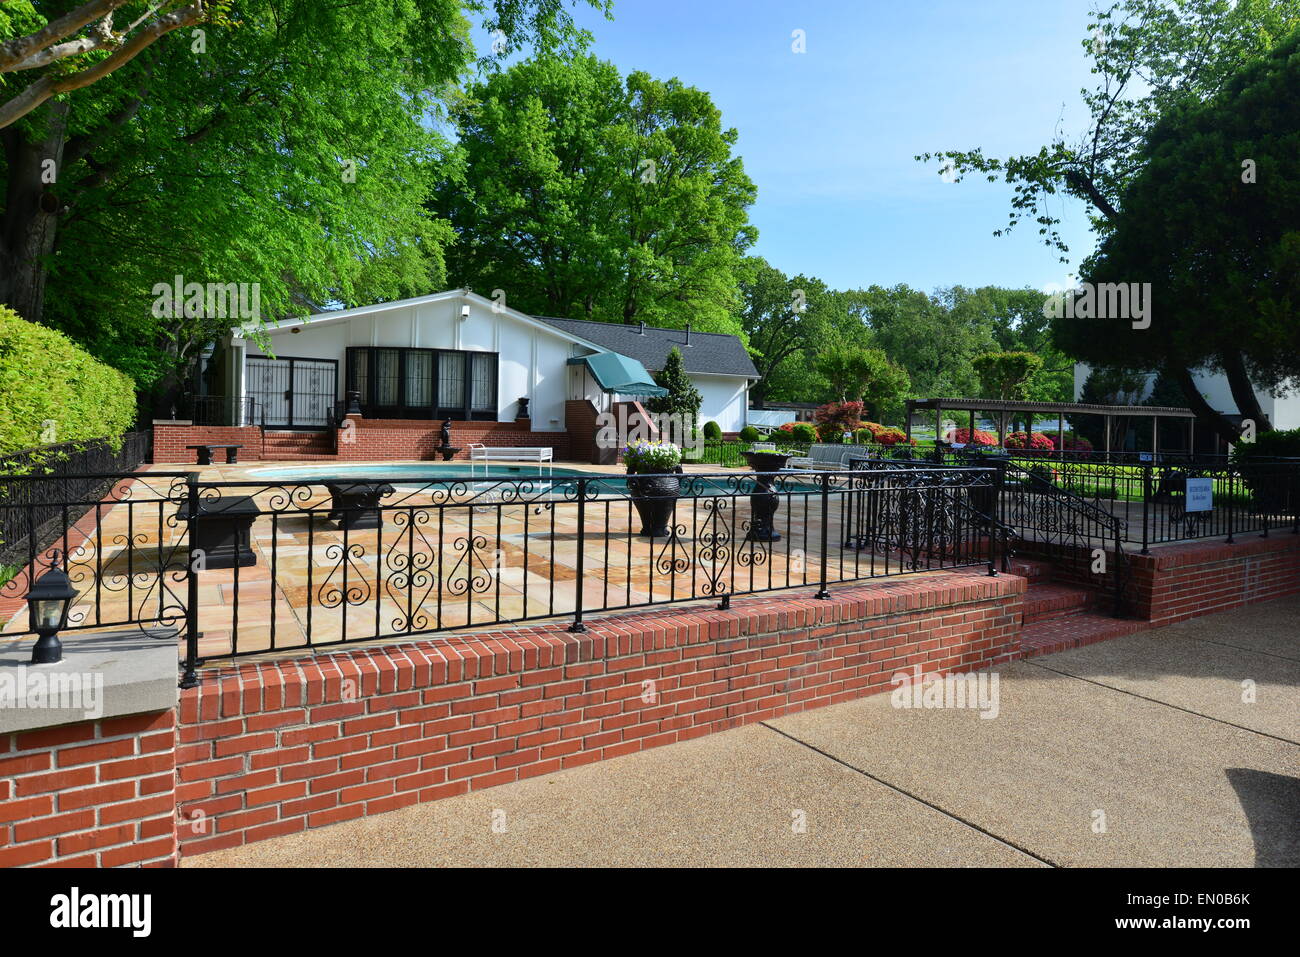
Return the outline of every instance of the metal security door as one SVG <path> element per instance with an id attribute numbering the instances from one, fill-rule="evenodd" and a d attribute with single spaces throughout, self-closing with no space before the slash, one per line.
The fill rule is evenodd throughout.
<path id="1" fill-rule="evenodd" d="M 273 429 L 324 429 L 329 427 L 337 390 L 337 360 L 249 357 L 247 361 L 247 393 L 256 400 L 258 423 Z"/>

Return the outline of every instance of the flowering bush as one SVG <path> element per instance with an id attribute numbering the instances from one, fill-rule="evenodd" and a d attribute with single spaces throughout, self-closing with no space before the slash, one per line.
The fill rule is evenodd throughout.
<path id="1" fill-rule="evenodd" d="M 1044 434 L 1054 442 L 1056 448 L 1086 456 L 1093 451 L 1094 447 L 1090 440 L 1072 431 L 1067 430 L 1063 433 L 1052 431 Z"/>
<path id="2" fill-rule="evenodd" d="M 638 441 L 629 444 L 622 452 L 628 474 L 664 474 L 673 472 L 682 462 L 682 449 L 675 444 L 658 442 Z"/>
<path id="3" fill-rule="evenodd" d="M 811 443 L 817 440 L 817 431 L 811 424 L 804 422 L 784 423 L 776 432 L 784 433 L 791 440 L 804 443 Z M 773 438 L 777 437 L 774 432 Z"/>
<path id="4" fill-rule="evenodd" d="M 1008 434 L 1003 442 L 1005 449 L 1021 451 L 1030 454 L 1043 454 L 1052 452 L 1055 448 L 1054 442 L 1044 434 L 1039 432 L 1026 433 L 1021 431 Z"/>
<path id="5" fill-rule="evenodd" d="M 986 431 L 976 429 L 973 434 L 970 429 L 957 429 L 948 432 L 944 437 L 944 441 L 955 444 L 993 447 L 997 445 L 997 440 L 995 435 Z"/>
<path id="6" fill-rule="evenodd" d="M 830 403 L 815 409 L 814 418 L 817 423 L 817 432 L 822 441 L 838 440 L 844 432 L 851 432 L 859 427 L 864 409 L 863 402 L 855 402 Z"/>

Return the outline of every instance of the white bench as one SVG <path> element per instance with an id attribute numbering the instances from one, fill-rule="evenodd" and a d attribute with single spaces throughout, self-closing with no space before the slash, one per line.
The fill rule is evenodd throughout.
<path id="1" fill-rule="evenodd" d="M 553 447 L 490 447 L 477 443 L 471 443 L 468 447 L 471 461 L 486 461 L 490 459 L 512 461 L 553 462 Z"/>

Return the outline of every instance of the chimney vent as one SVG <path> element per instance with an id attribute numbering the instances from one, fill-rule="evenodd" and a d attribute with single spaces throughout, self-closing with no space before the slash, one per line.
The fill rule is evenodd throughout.
<path id="1" fill-rule="evenodd" d="M 646 323 L 643 321 L 640 322 L 639 335 L 645 336 Z"/>
<path id="2" fill-rule="evenodd" d="M 691 344 L 691 326 L 688 321 L 685 328 L 686 336 L 686 340 L 685 344 L 689 347 Z"/>

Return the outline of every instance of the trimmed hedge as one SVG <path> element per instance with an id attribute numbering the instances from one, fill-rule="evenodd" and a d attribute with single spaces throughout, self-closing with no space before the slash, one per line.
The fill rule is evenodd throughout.
<path id="1" fill-rule="evenodd" d="M 95 359 L 60 332 L 26 321 L 9 308 L 0 305 L 0 455 L 50 444 L 106 439 L 115 450 L 120 448 L 121 438 L 134 424 L 137 408 L 133 379 Z"/>

